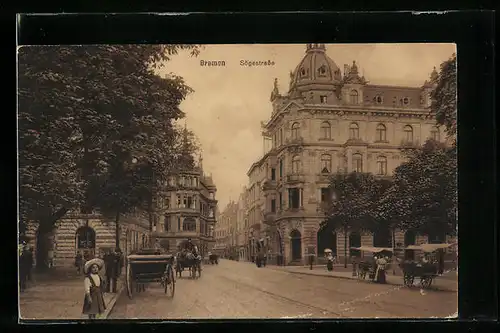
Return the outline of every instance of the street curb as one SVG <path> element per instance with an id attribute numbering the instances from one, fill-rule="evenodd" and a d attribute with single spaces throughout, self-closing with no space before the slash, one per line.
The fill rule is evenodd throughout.
<path id="1" fill-rule="evenodd" d="M 271 268 L 272 270 L 286 272 L 293 274 L 304 275 L 321 277 L 334 278 L 340 279 L 351 280 L 362 281 L 358 279 L 350 277 L 343 276 L 327 275 L 323 275 L 313 274 L 306 272 L 302 272 L 292 271 L 281 269 L 275 269 Z M 438 288 L 432 287 L 428 289 L 431 290 L 445 292 L 451 292 L 455 293 L 459 291 L 455 290 Z M 391 283 L 386 283 L 390 285 L 400 286 L 404 286 L 403 284 Z"/>
<path id="2" fill-rule="evenodd" d="M 107 319 L 114 307 L 117 301 L 125 289 L 125 285 L 121 284 L 123 285 L 118 289 L 117 293 L 113 296 L 106 309 L 104 313 L 101 318 L 102 319 Z"/>

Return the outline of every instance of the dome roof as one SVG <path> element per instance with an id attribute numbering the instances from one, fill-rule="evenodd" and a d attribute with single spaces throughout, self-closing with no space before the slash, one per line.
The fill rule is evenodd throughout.
<path id="1" fill-rule="evenodd" d="M 329 86 L 341 84 L 342 78 L 340 70 L 334 61 L 326 55 L 326 49 L 324 44 L 307 44 L 306 52 L 305 56 L 296 68 L 291 74 L 291 80 L 290 89 L 301 87 L 313 84 L 316 85 L 327 85 Z"/>

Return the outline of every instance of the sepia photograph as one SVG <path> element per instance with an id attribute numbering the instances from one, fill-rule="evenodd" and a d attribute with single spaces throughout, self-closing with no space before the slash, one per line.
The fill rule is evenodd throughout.
<path id="1" fill-rule="evenodd" d="M 458 318 L 457 58 L 455 43 L 332 44 L 156 44 L 19 46 L 17 50 L 18 245 L 19 321 L 48 320 L 108 321 L 120 319 L 192 320 L 197 319 L 317 319 Z"/>

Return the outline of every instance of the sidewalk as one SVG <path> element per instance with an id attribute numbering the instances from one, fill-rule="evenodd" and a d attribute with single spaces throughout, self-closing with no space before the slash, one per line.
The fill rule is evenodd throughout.
<path id="1" fill-rule="evenodd" d="M 352 276 L 352 270 L 346 271 L 342 266 L 342 271 L 336 270 L 336 266 L 332 272 L 328 272 L 325 266 L 313 266 L 313 270 L 309 270 L 309 266 L 268 266 L 270 269 L 289 272 L 294 274 L 298 274 L 328 277 L 346 279 L 359 280 L 358 278 Z M 458 288 L 458 276 L 456 271 L 448 271 L 442 276 L 438 276 L 432 283 L 430 290 L 435 290 L 451 292 L 457 292 Z M 387 271 L 387 284 L 394 285 L 403 285 L 403 277 L 400 275 L 393 275 L 391 271 Z M 419 280 L 415 278 L 414 285 L 418 286 Z M 368 277 L 365 282 L 369 283 Z"/>
<path id="2" fill-rule="evenodd" d="M 19 305 L 20 313 L 20 320 L 76 320 L 89 319 L 82 314 L 84 296 L 83 285 L 83 275 L 78 275 L 73 271 L 66 271 L 54 269 L 52 272 L 43 274 L 34 274 L 33 278 L 34 282 L 28 282 L 28 288 L 24 292 L 20 294 L 20 301 Z M 103 294 L 106 305 L 106 312 L 100 318 L 105 319 L 109 314 L 117 299 L 123 289 L 123 284 L 119 279 L 118 284 L 118 289 L 116 294 L 108 293 Z"/>
<path id="3" fill-rule="evenodd" d="M 290 273 L 297 274 L 317 276 L 346 279 L 359 280 L 358 278 L 352 276 L 352 266 L 350 265 L 345 269 L 343 264 L 335 264 L 333 272 L 328 272 L 325 265 L 313 265 L 313 270 L 310 270 L 310 266 L 288 266 L 266 265 L 266 268 L 279 271 L 285 271 Z M 436 277 L 429 289 L 433 290 L 449 292 L 458 292 L 458 276 L 455 270 L 446 271 L 442 276 Z M 396 275 L 392 275 L 392 269 L 387 270 L 387 283 L 391 285 L 397 285 L 404 286 L 401 269 L 398 267 L 395 269 Z M 418 287 L 419 280 L 415 278 L 414 285 Z M 250 261 L 238 261 L 242 263 L 255 264 Z M 366 279 L 365 278 L 366 283 L 370 283 L 367 277 Z"/>

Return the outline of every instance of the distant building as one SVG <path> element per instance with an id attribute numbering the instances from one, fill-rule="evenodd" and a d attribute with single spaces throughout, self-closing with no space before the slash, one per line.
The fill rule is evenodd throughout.
<path id="1" fill-rule="evenodd" d="M 202 169 L 199 165 L 192 170 L 181 171 L 169 177 L 169 179 L 157 201 L 157 212 L 151 236 L 153 241 L 168 251 L 174 252 L 190 238 L 198 247 L 203 256 L 215 246 L 214 228 L 216 224 L 217 206 L 216 193 L 217 189 L 211 176 L 205 176 Z"/>
<path id="2" fill-rule="evenodd" d="M 267 147 L 265 155 L 253 164 L 248 171 L 249 183 L 247 191 L 248 201 L 247 209 L 249 224 L 247 240 L 250 245 L 255 239 L 269 240 L 268 245 L 273 253 L 282 253 L 287 263 L 302 263 L 310 249 L 322 257 L 324 248 L 331 248 L 340 258 L 349 254 L 344 252 L 344 244 L 347 239 L 347 248 L 364 245 L 390 247 L 393 242 L 407 244 L 438 240 L 444 241 L 444 235 L 418 235 L 411 231 L 397 231 L 394 241 L 388 229 L 375 235 L 352 232 L 345 237 L 341 232 L 334 230 L 317 231 L 324 218 L 320 203 L 330 200 L 329 177 L 335 172 L 370 172 L 379 177 L 391 177 L 394 169 L 405 159 L 399 150 L 403 147 L 417 147 L 430 137 L 441 142 L 445 140 L 442 130 L 435 125 L 435 118 L 429 113 L 430 95 L 438 75 L 434 68 L 429 79 L 420 87 L 411 87 L 372 85 L 360 74 L 356 62 L 345 66 L 343 72 L 327 54 L 325 44 L 307 44 L 306 52 L 302 60 L 291 74 L 288 94 L 280 94 L 276 79 L 271 96 L 273 111 L 269 120 L 262 124 L 264 143 Z"/>
<path id="3" fill-rule="evenodd" d="M 238 257 L 237 238 L 236 229 L 237 231 L 238 204 L 235 201 L 230 201 L 223 210 L 220 214 L 215 230 L 216 244 L 216 248 L 226 257 L 230 256 L 234 258 Z"/>

